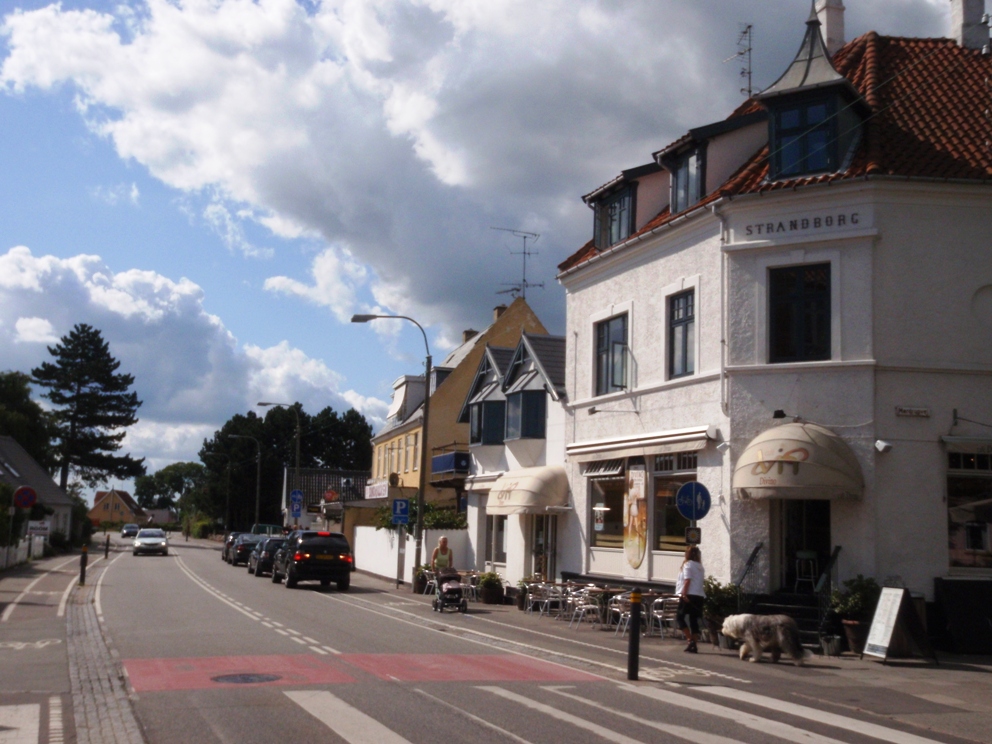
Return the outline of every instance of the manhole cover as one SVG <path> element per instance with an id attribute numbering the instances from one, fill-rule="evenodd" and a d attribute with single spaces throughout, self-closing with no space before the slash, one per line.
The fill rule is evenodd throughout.
<path id="1" fill-rule="evenodd" d="M 248 684 L 273 682 L 282 678 L 278 675 L 270 674 L 243 673 L 241 674 L 233 674 L 216 676 L 211 678 L 214 682 L 225 684 Z"/>

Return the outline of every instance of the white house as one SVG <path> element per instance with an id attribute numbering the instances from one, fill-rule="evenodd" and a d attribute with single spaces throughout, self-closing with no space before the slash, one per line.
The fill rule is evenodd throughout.
<path id="1" fill-rule="evenodd" d="M 514 583 L 527 576 L 540 575 L 553 578 L 559 574 L 562 564 L 570 564 L 580 556 L 578 524 L 570 504 L 567 475 L 564 469 L 565 420 L 564 403 L 565 338 L 523 333 L 516 348 L 486 347 L 458 420 L 470 423 L 470 474 L 465 483 L 469 537 L 476 568 L 500 571 L 506 581 Z"/>
<path id="2" fill-rule="evenodd" d="M 777 82 L 719 122 L 701 126 L 585 197 L 593 213 L 594 238 L 558 267 L 567 292 L 567 468 L 577 516 L 588 545 L 580 554 L 580 572 L 606 577 L 670 583 L 681 561 L 686 523 L 674 509 L 673 493 L 681 483 L 697 479 L 712 493 L 712 510 L 700 523 L 705 569 L 723 580 L 736 580 L 759 543 L 752 575 L 761 591 L 808 589 L 829 568 L 836 582 L 861 573 L 934 597 L 951 580 L 992 578 L 989 524 L 992 500 L 992 144 L 989 36 L 980 1 L 953 0 L 957 39 L 884 38 L 873 31 L 845 44 L 841 0 L 819 0 L 806 25 L 797 57 Z"/>

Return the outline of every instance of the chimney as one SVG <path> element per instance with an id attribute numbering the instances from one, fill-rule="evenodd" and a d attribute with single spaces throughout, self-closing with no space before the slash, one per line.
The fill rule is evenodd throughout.
<path id="1" fill-rule="evenodd" d="M 471 329 L 464 330 L 462 335 L 464 344 L 473 338 L 478 335 L 478 331 Z"/>
<path id="2" fill-rule="evenodd" d="M 951 36 L 963 48 L 980 50 L 990 43 L 989 36 L 988 17 L 984 15 L 985 0 L 951 0 Z"/>
<path id="3" fill-rule="evenodd" d="M 818 19 L 821 25 L 822 32 L 828 53 L 832 56 L 845 44 L 844 17 L 845 6 L 841 0 L 816 0 L 815 7 Z"/>
<path id="4" fill-rule="evenodd" d="M 493 318 L 494 322 L 499 319 L 507 309 L 507 305 L 497 305 L 494 309 L 493 314 Z"/>

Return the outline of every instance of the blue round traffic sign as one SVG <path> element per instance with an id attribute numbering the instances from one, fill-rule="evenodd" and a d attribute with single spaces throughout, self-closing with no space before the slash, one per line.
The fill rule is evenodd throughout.
<path id="1" fill-rule="evenodd" d="M 14 506 L 24 509 L 29 509 L 36 503 L 37 499 L 36 491 L 31 486 L 20 486 L 14 491 L 13 502 Z"/>
<path id="2" fill-rule="evenodd" d="M 682 485 L 676 493 L 676 505 L 679 512 L 684 518 L 691 520 L 699 520 L 706 516 L 711 506 L 711 498 L 708 490 L 703 484 L 693 481 Z"/>

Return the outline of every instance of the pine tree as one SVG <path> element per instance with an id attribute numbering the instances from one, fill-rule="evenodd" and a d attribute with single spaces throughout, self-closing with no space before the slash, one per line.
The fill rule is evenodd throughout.
<path id="1" fill-rule="evenodd" d="M 43 394 L 56 408 L 53 417 L 59 441 L 55 449 L 60 471 L 60 486 L 66 488 L 70 469 L 87 485 L 93 486 L 109 478 L 129 478 L 145 474 L 143 459 L 135 460 L 129 455 L 114 455 L 126 433 L 124 429 L 138 421 L 136 412 L 141 403 L 134 392 L 128 392 L 134 381 L 133 375 L 115 373 L 121 364 L 109 353 L 109 346 L 98 330 L 86 324 L 79 324 L 54 347 L 47 347 L 55 362 L 45 362 L 31 372 L 35 382 L 49 390 Z"/>

